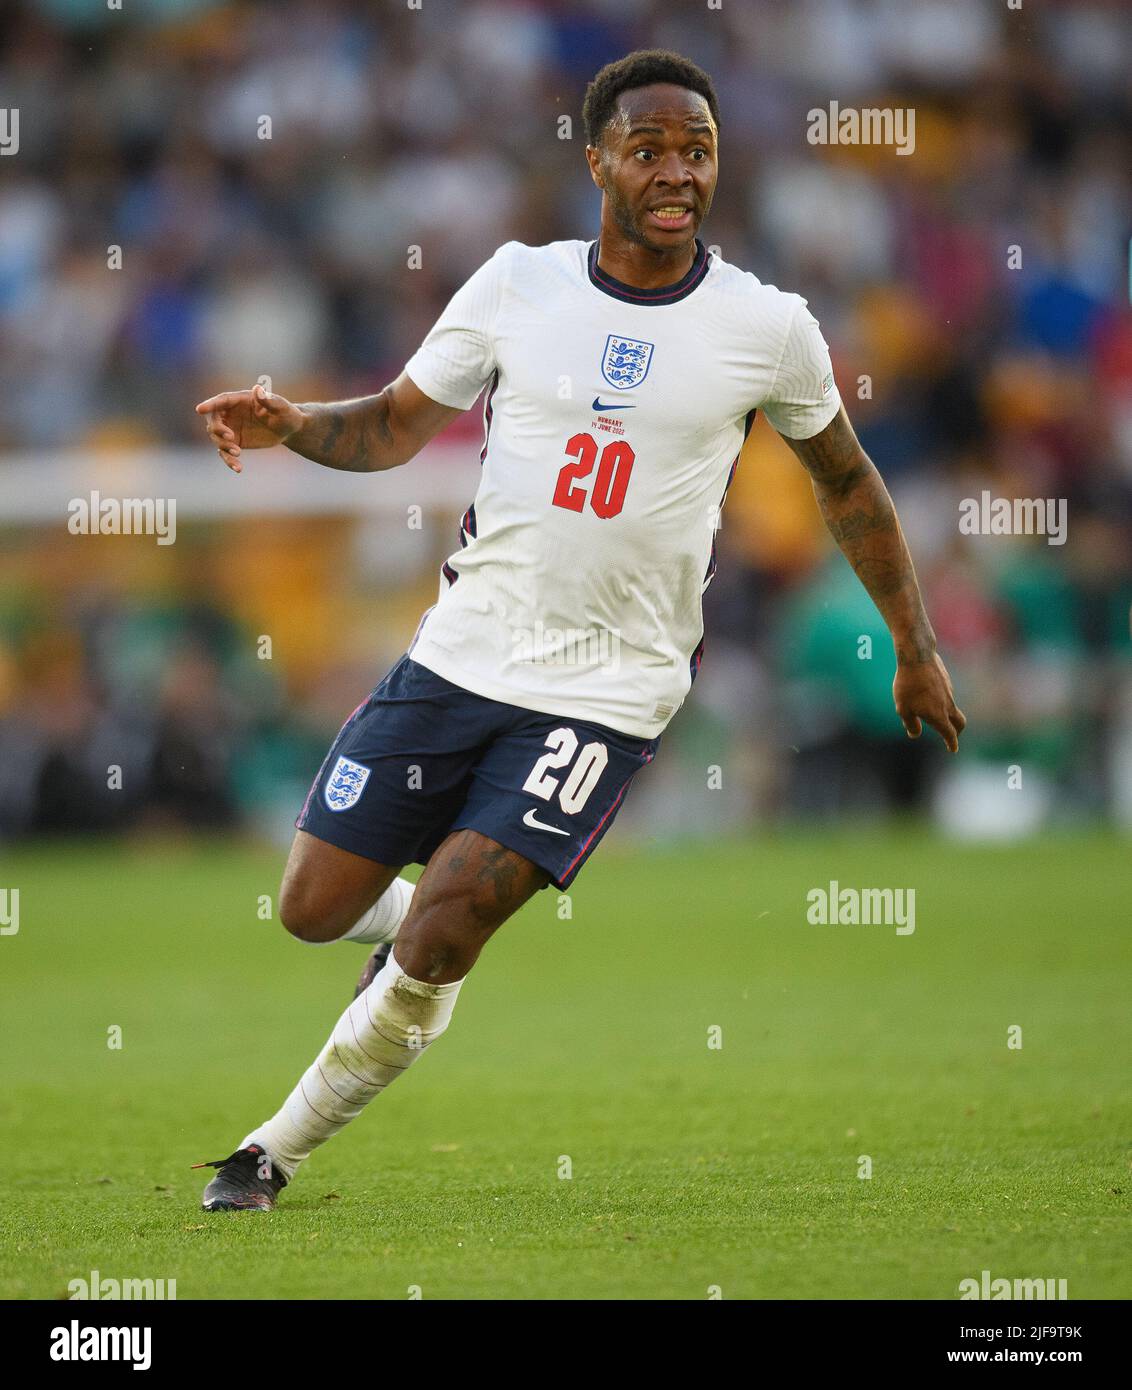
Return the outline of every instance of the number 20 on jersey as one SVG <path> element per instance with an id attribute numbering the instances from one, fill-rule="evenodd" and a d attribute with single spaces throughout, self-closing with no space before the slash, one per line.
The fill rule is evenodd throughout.
<path id="1" fill-rule="evenodd" d="M 580 514 L 588 504 L 598 517 L 605 519 L 618 515 L 623 507 L 635 457 L 633 449 L 625 440 L 610 441 L 598 454 L 599 446 L 591 434 L 580 432 L 571 437 L 566 446 L 566 454 L 575 461 L 565 464 L 559 472 L 552 504 Z"/>

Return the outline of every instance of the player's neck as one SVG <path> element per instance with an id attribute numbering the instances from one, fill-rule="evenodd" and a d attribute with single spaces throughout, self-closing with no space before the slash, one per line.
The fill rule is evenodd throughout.
<path id="1" fill-rule="evenodd" d="M 599 234 L 597 264 L 607 275 L 624 284 L 643 289 L 654 289 L 677 283 L 690 271 L 697 255 L 697 249 L 694 239 L 690 246 L 668 253 L 655 251 L 627 239 L 618 228 L 603 225 Z"/>

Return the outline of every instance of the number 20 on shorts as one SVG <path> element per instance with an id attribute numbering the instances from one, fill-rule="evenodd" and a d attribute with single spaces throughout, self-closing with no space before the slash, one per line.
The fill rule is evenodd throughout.
<path id="1" fill-rule="evenodd" d="M 561 727 L 548 734 L 545 743 L 550 750 L 537 760 L 523 785 L 522 789 L 550 802 L 557 791 L 561 808 L 570 815 L 581 810 L 596 786 L 608 762 L 608 750 L 602 742 L 587 743 L 578 754 L 578 736 L 568 727 Z M 551 774 L 553 770 L 566 767 L 572 761 L 573 765 L 563 781 Z"/>

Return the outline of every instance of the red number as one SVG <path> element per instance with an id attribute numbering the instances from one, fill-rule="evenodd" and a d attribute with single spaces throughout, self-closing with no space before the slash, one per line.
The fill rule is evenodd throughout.
<path id="1" fill-rule="evenodd" d="M 578 433 L 569 440 L 565 450 L 568 455 L 577 455 L 579 461 L 564 466 L 559 474 L 553 500 L 553 504 L 578 513 L 583 510 L 586 498 L 585 489 L 575 486 L 575 480 L 587 476 L 592 471 L 597 453 L 596 441 L 588 434 Z"/>
<path id="2" fill-rule="evenodd" d="M 627 441 L 617 440 L 609 443 L 602 451 L 590 499 L 591 508 L 603 520 L 619 514 L 623 507 L 635 456 Z M 578 485 L 577 480 L 588 477 L 593 469 L 597 453 L 597 443 L 590 434 L 578 433 L 567 442 L 566 453 L 576 457 L 577 461 L 563 466 L 559 473 L 553 499 L 553 504 L 578 513 L 583 511 L 587 495 L 584 487 Z"/>
<path id="3" fill-rule="evenodd" d="M 622 510 L 635 455 L 631 447 L 625 441 L 615 441 L 608 444 L 602 453 L 591 497 L 591 506 L 599 517 L 606 519 L 616 515 Z"/>

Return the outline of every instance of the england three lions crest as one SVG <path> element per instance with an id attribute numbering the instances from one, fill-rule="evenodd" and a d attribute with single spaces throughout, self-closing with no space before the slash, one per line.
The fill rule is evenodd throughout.
<path id="1" fill-rule="evenodd" d="M 370 775 L 369 769 L 343 756 L 340 756 L 326 782 L 324 792 L 324 801 L 331 812 L 341 812 L 355 805 L 362 793 Z"/>
<path id="2" fill-rule="evenodd" d="M 652 343 L 627 338 L 610 334 L 607 339 L 602 365 L 602 373 L 605 380 L 613 387 L 624 390 L 637 386 L 644 380 L 648 372 L 654 347 Z"/>

